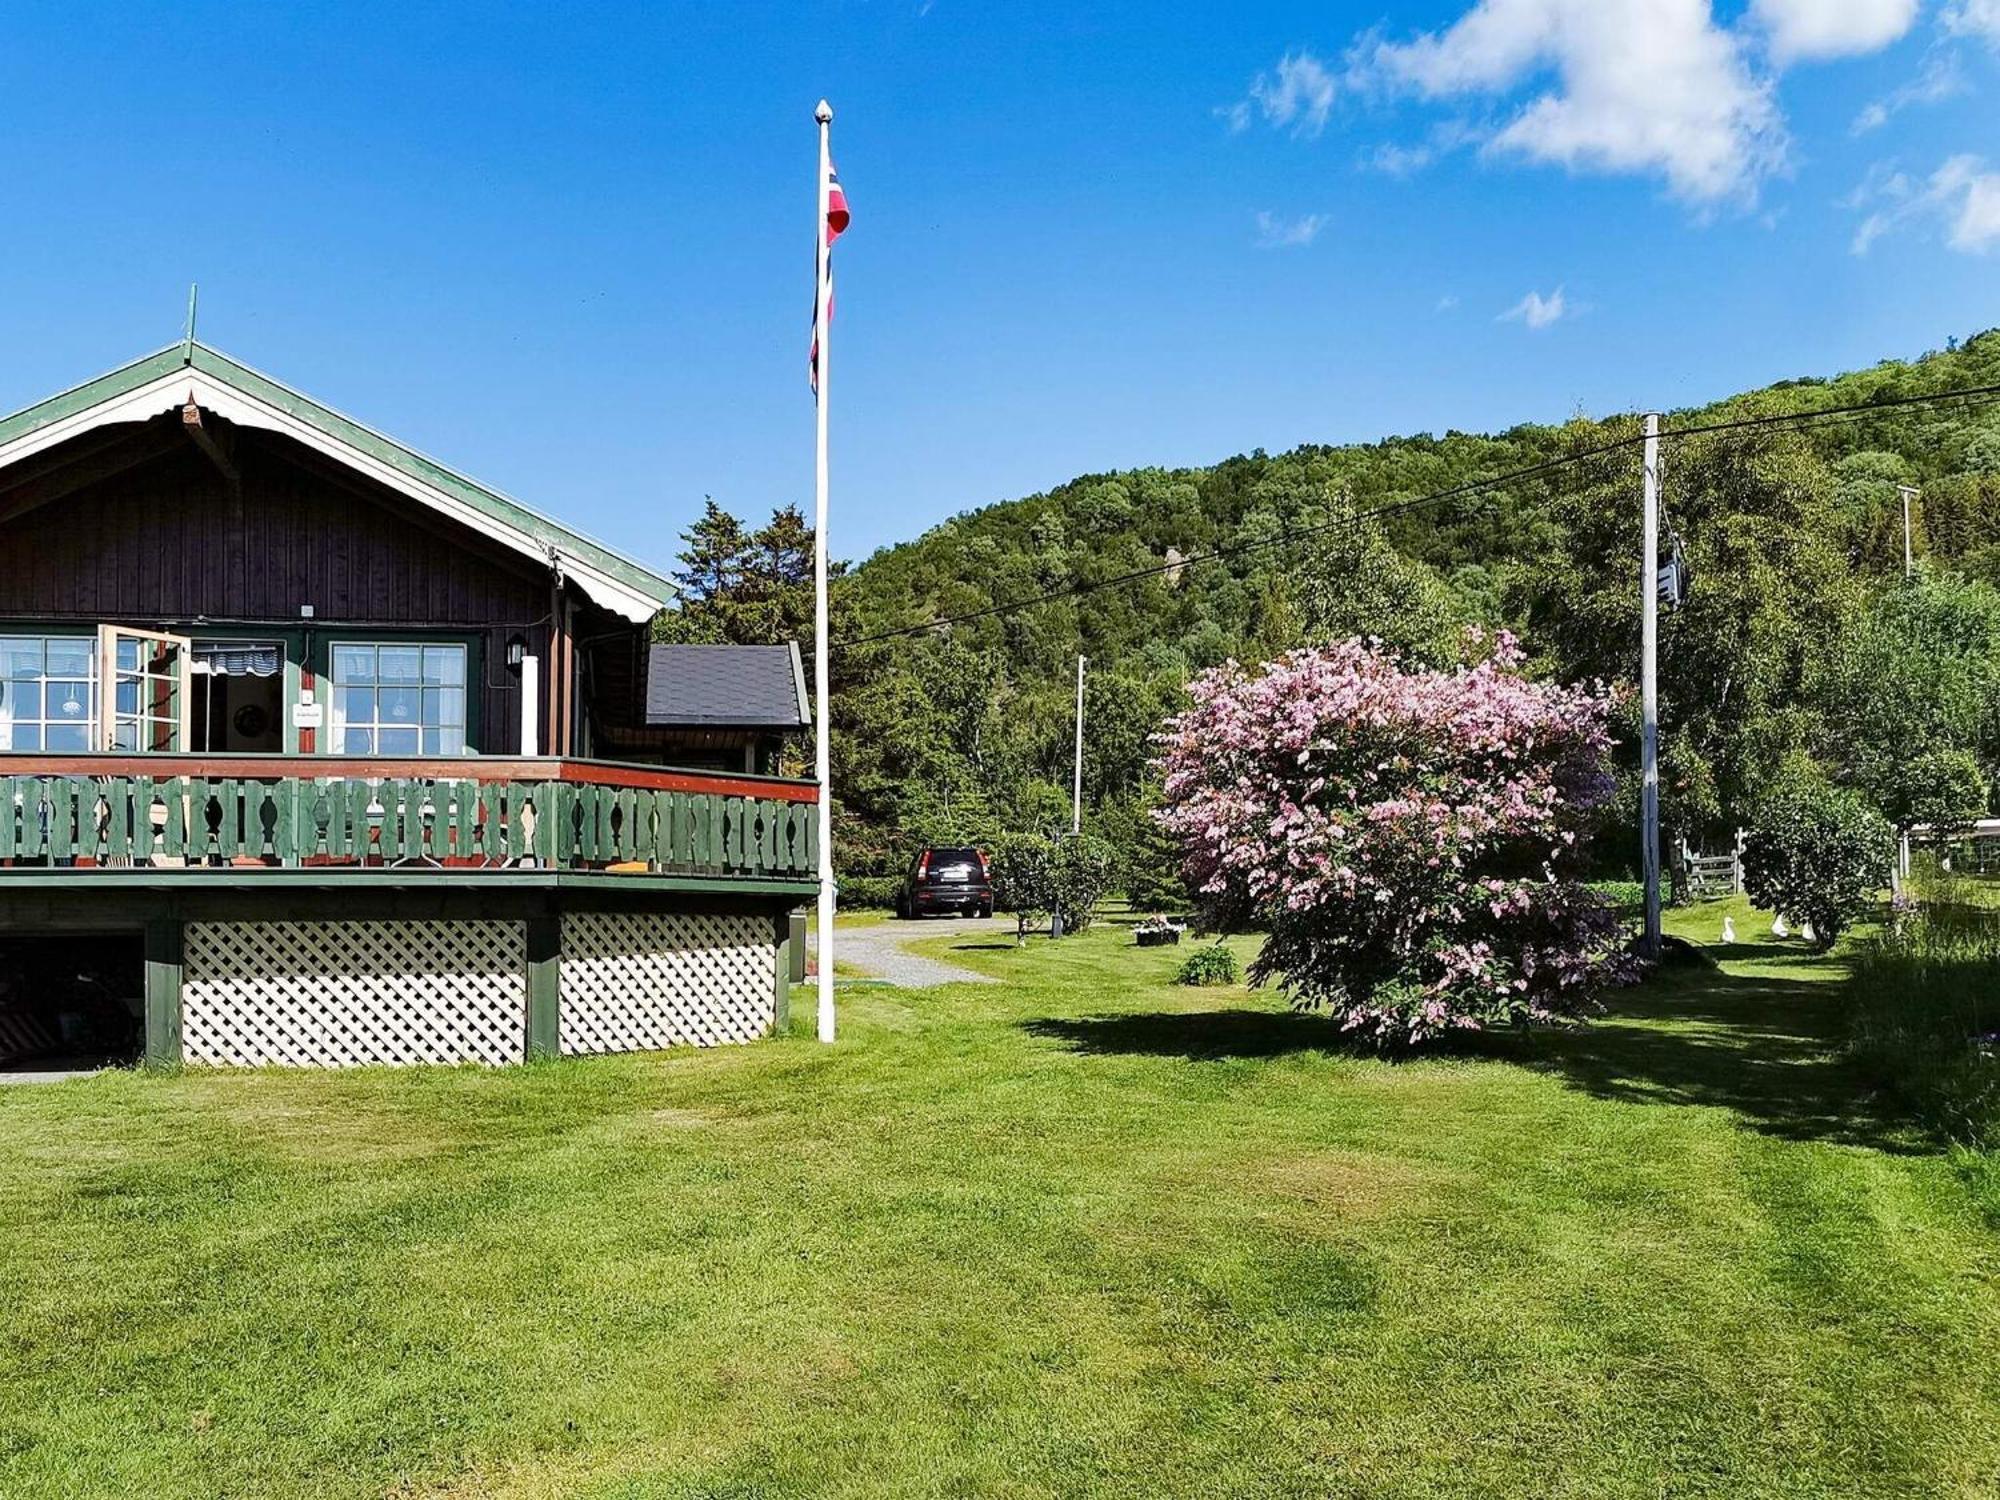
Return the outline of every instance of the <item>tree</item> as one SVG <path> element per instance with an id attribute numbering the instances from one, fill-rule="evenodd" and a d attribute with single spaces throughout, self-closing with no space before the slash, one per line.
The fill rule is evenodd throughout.
<path id="1" fill-rule="evenodd" d="M 739 521 L 710 497 L 704 497 L 704 514 L 683 533 L 684 546 L 680 555 L 681 567 L 674 575 L 686 601 L 695 604 L 727 599 L 741 583 L 749 542 Z"/>
<path id="2" fill-rule="evenodd" d="M 1015 913 L 1017 921 L 1017 940 L 1024 940 L 1029 927 L 1053 912 L 1061 913 L 1065 933 L 1080 933 L 1094 922 L 1096 903 L 1102 898 L 1112 870 L 1113 856 L 1108 846 L 1088 836 L 1053 840 L 1036 835 L 1014 835 L 1000 841 L 991 858 L 996 904 Z"/>
<path id="3" fill-rule="evenodd" d="M 815 612 L 812 592 L 814 535 L 795 505 L 776 509 L 767 525 L 748 533 L 735 517 L 709 499 L 702 515 L 683 535 L 682 566 L 674 575 L 683 589 L 679 608 L 662 614 L 655 626 L 655 639 L 698 644 L 779 644 L 800 641 L 804 656 L 811 659 Z"/>
<path id="4" fill-rule="evenodd" d="M 1758 904 L 1811 924 L 1816 947 L 1827 950 L 1852 923 L 1871 908 L 1887 876 L 1894 850 L 1893 833 L 1884 819 L 1856 791 L 1835 787 L 1802 767 L 1789 774 L 1762 802 L 1744 848 L 1743 868 L 1746 891 Z"/>
<path id="5" fill-rule="evenodd" d="M 1402 557 L 1385 538 L 1377 522 L 1365 518 L 1350 495 L 1321 487 L 1325 530 L 1304 567 L 1303 599 L 1306 640 L 1321 642 L 1371 636 L 1409 658 L 1440 665 L 1455 660 L 1464 629 L 1470 618 L 1450 587 L 1423 565 Z"/>
<path id="6" fill-rule="evenodd" d="M 1965 819 L 1985 811 L 1987 770 L 2000 755 L 2000 590 L 1986 583 L 1926 572 L 1907 584 L 1899 580 L 1880 591 L 1840 644 L 1825 681 L 1818 754 L 1841 782 L 1859 790 L 1896 826 Z"/>
<path id="7" fill-rule="evenodd" d="M 1254 983 L 1277 980 L 1296 1005 L 1330 1009 L 1344 1026 L 1382 1045 L 1418 1042 L 1449 1030 L 1557 1020 L 1586 1012 L 1603 986 L 1626 975 L 1610 907 L 1574 877 L 1580 836 L 1610 792 L 1608 698 L 1600 691 L 1532 683 L 1520 674 L 1517 647 L 1503 634 L 1485 662 L 1451 670 L 1411 666 L 1359 640 L 1291 653 L 1253 672 L 1229 665 L 1192 684 L 1193 707 L 1170 722 L 1163 740 L 1164 824 L 1182 846 L 1189 883 L 1213 899 L 1239 902 L 1269 925 L 1270 934 L 1250 971 Z"/>
<path id="8" fill-rule="evenodd" d="M 1660 617 L 1660 720 L 1671 743 L 1674 775 L 1701 799 L 1664 795 L 1661 814 L 1666 840 L 1696 843 L 1745 819 L 1778 764 L 1813 741 L 1812 696 L 1863 600 L 1827 471 L 1800 436 L 1731 435 L 1721 439 L 1690 439 L 1673 446 L 1665 517 L 1684 545 L 1695 583 L 1686 604 Z M 1554 674 L 1565 679 L 1633 682 L 1638 667 L 1640 535 L 1634 500 L 1640 485 L 1632 452 L 1622 449 L 1585 467 L 1591 480 L 1558 497 L 1550 508 L 1561 529 L 1553 544 L 1523 570 L 1510 593 Z M 1628 703 L 1621 729 L 1624 774 L 1636 779 L 1637 706 Z"/>

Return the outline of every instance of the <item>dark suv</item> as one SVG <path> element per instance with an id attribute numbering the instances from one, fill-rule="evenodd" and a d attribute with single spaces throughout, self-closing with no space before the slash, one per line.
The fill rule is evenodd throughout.
<path id="1" fill-rule="evenodd" d="M 994 905 L 988 858 L 984 851 L 971 847 L 929 847 L 921 850 L 895 896 L 897 915 L 906 919 L 947 912 L 991 917 Z"/>

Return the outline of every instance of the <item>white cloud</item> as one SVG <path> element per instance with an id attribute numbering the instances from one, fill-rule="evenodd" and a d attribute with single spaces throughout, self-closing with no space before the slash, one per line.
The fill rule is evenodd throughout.
<path id="1" fill-rule="evenodd" d="M 1879 238 L 1913 221 L 1939 225 L 1947 245 L 1964 253 L 1981 254 L 2000 246 L 2000 171 L 1988 170 L 1981 159 L 1968 153 L 1950 157 L 1928 179 L 1918 180 L 1901 171 L 1874 169 L 1847 201 L 1849 207 L 1870 209 L 1854 236 L 1851 247 L 1855 255 L 1865 255 Z"/>
<path id="2" fill-rule="evenodd" d="M 1436 303 L 1434 311 L 1438 314 L 1446 313 L 1454 310 L 1459 306 L 1460 300 L 1456 294 L 1447 294 L 1440 297 Z"/>
<path id="3" fill-rule="evenodd" d="M 1531 330 L 1543 329 L 1562 319 L 1569 311 L 1566 302 L 1564 289 L 1559 285 L 1547 298 L 1532 289 L 1516 304 L 1499 315 L 1496 321 L 1521 321 Z"/>
<path id="4" fill-rule="evenodd" d="M 1232 131 L 1241 132 L 1250 126 L 1255 111 L 1275 128 L 1289 128 L 1300 137 L 1316 136 L 1325 128 L 1338 88 L 1332 72 L 1309 51 L 1288 52 L 1270 72 L 1260 73 L 1250 86 L 1248 97 L 1217 110 Z"/>
<path id="5" fill-rule="evenodd" d="M 1982 170 L 1983 163 L 1968 154 L 1952 158 L 1933 177 L 1932 190 L 1948 207 L 1947 243 L 1956 249 L 1970 253 L 1982 253 L 2000 244 L 2000 172 Z"/>
<path id="6" fill-rule="evenodd" d="M 1288 220 L 1268 212 L 1259 212 L 1256 217 L 1257 227 L 1257 247 L 1263 249 L 1299 248 L 1312 243 L 1329 220 L 1325 214 L 1309 214 Z"/>
<path id="7" fill-rule="evenodd" d="M 1967 88 L 1955 50 L 1932 53 L 1917 77 L 1884 97 L 1865 106 L 1852 122 L 1851 134 L 1861 135 L 1880 127 L 1896 114 L 1909 107 L 1938 103 L 1966 92 Z"/>
<path id="8" fill-rule="evenodd" d="M 1369 157 L 1369 164 L 1376 170 L 1397 178 L 1407 177 L 1421 170 L 1434 160 L 1435 154 L 1431 147 L 1423 145 L 1406 147 L 1392 143 L 1384 143 L 1376 147 Z"/>
<path id="9" fill-rule="evenodd" d="M 1767 35 L 1772 59 L 1777 65 L 1874 53 L 1907 34 L 1919 11 L 1919 0 L 1752 0 L 1750 17 Z"/>
<path id="10" fill-rule="evenodd" d="M 2000 0 L 1955 0 L 1944 13 L 1944 22 L 1948 31 L 1955 35 L 1981 38 L 2000 51 Z"/>
<path id="11" fill-rule="evenodd" d="M 1517 109 L 1485 138 L 1485 150 L 1579 170 L 1658 172 L 1678 197 L 1698 205 L 1754 200 L 1759 182 L 1784 164 L 1785 131 L 1768 82 L 1752 73 L 1742 36 L 1716 25 L 1708 0 L 1480 0 L 1451 27 L 1399 44 L 1363 39 L 1353 60 L 1361 77 L 1434 99 L 1505 95 L 1553 73 L 1553 85 Z"/>

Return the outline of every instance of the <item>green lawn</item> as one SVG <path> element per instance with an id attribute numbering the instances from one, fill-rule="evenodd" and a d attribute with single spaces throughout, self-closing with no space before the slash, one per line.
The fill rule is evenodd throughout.
<path id="1" fill-rule="evenodd" d="M 777 1496 L 782 1495 L 1963 1496 L 2000 1494 L 2000 1231 L 1976 1170 L 1872 1118 L 1828 1040 L 1835 963 L 1760 943 L 1766 927 L 1741 910 L 1724 971 L 1678 970 L 1592 1029 L 1402 1064 L 1342 1056 L 1324 1026 L 1243 991 L 1172 987 L 1173 950 L 1132 950 L 1121 932 L 951 956 L 1013 982 L 915 993 L 868 985 L 847 992 L 844 1039 L 492 1072 L 125 1076 L 1 1093 L 0 1496 Z M 1705 907 L 1675 925 L 1714 942 L 1721 914 Z"/>

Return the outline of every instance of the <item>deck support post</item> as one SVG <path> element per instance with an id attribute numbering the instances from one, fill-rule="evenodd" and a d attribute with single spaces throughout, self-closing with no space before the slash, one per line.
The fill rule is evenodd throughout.
<path id="1" fill-rule="evenodd" d="M 790 987 L 792 982 L 793 946 L 799 939 L 794 930 L 803 925 L 790 910 L 781 909 L 774 916 L 775 938 L 773 1036 L 782 1036 L 789 1030 L 790 1012 Z"/>
<path id="2" fill-rule="evenodd" d="M 145 924 L 144 1036 L 146 1065 L 154 1067 L 173 1067 L 183 1062 L 182 1029 L 182 987 L 184 971 L 184 925 L 178 917 L 150 918 Z"/>
<path id="3" fill-rule="evenodd" d="M 560 1057 L 560 1038 L 562 919 L 558 912 L 532 914 L 526 919 L 525 933 L 527 994 L 526 1055 L 530 1061 Z"/>

